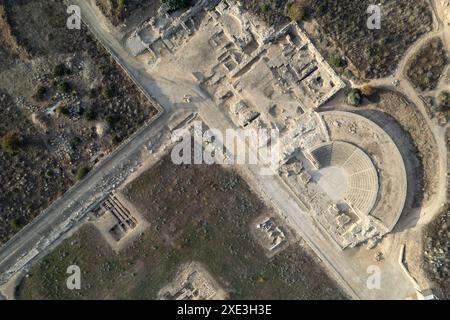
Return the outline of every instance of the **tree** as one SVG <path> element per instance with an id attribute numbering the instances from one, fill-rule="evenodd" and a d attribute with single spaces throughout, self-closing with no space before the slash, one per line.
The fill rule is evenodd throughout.
<path id="1" fill-rule="evenodd" d="M 73 148 L 75 148 L 80 145 L 82 141 L 81 138 L 80 138 L 76 136 L 72 138 L 70 143 Z"/>
<path id="2" fill-rule="evenodd" d="M 39 85 L 36 89 L 36 91 L 34 97 L 37 100 L 42 100 L 44 99 L 46 94 L 47 94 L 47 88 L 44 86 L 43 85 Z"/>
<path id="3" fill-rule="evenodd" d="M 1 147 L 5 152 L 9 153 L 13 153 L 17 151 L 18 151 L 20 144 L 20 140 L 18 136 L 16 134 L 12 133 L 8 133 L 1 139 L 0 143 Z"/>
<path id="4" fill-rule="evenodd" d="M 123 10 L 126 6 L 126 0 L 118 0 L 118 11 L 120 12 L 124 11 Z"/>
<path id="5" fill-rule="evenodd" d="M 107 123 L 110 128 L 113 128 L 115 124 L 119 121 L 119 117 L 116 115 L 107 115 L 105 118 L 106 123 Z"/>
<path id="6" fill-rule="evenodd" d="M 71 72 L 69 68 L 63 63 L 60 63 L 54 67 L 53 73 L 55 77 L 61 77 L 65 75 L 69 75 Z"/>
<path id="7" fill-rule="evenodd" d="M 263 13 L 267 13 L 269 11 L 270 7 L 267 3 L 263 3 L 265 4 L 261 4 L 260 8 Z"/>
<path id="8" fill-rule="evenodd" d="M 76 176 L 76 180 L 79 181 L 81 180 L 89 173 L 90 169 L 89 167 L 83 166 L 85 167 L 80 167 L 77 171 Z"/>
<path id="9" fill-rule="evenodd" d="M 440 111 L 446 111 L 450 110 L 450 92 L 448 91 L 444 91 L 440 93 L 437 98 L 437 103 Z"/>
<path id="10" fill-rule="evenodd" d="M 15 218 L 14 217 L 11 221 L 10 219 L 10 227 L 13 233 L 17 233 L 25 224 L 25 221 L 23 217 L 19 217 Z"/>
<path id="11" fill-rule="evenodd" d="M 56 113 L 59 114 L 66 116 L 69 116 L 70 114 L 70 113 L 67 107 L 63 106 L 58 106 L 55 110 Z"/>
<path id="12" fill-rule="evenodd" d="M 346 66 L 347 64 L 346 60 L 344 58 L 337 54 L 335 54 L 331 56 L 328 61 L 331 66 L 338 68 L 342 68 Z"/>
<path id="13" fill-rule="evenodd" d="M 107 87 L 103 87 L 102 90 L 102 95 L 105 99 L 109 99 L 112 98 L 113 94 L 113 90 L 112 92 L 111 88 Z"/>
<path id="14" fill-rule="evenodd" d="M 293 21 L 299 22 L 301 20 L 305 17 L 307 9 L 307 6 L 305 0 L 297 0 L 295 1 L 287 4 L 286 7 L 286 15 Z"/>
<path id="15" fill-rule="evenodd" d="M 91 121 L 95 119 L 96 115 L 96 114 L 92 109 L 88 109 L 83 112 L 83 118 L 88 121 Z"/>
<path id="16" fill-rule="evenodd" d="M 362 98 L 361 91 L 358 89 L 351 89 L 347 96 L 347 100 L 349 104 L 355 106 L 359 106 L 362 102 Z"/>
<path id="17" fill-rule="evenodd" d="M 161 0 L 161 3 L 166 5 L 169 9 L 170 11 L 174 11 L 180 9 L 182 9 L 188 7 L 191 3 L 191 1 L 189 0 Z"/>
<path id="18" fill-rule="evenodd" d="M 58 85 L 58 90 L 60 93 L 64 93 L 64 94 L 69 92 L 70 90 L 70 84 L 66 81 L 61 81 Z"/>

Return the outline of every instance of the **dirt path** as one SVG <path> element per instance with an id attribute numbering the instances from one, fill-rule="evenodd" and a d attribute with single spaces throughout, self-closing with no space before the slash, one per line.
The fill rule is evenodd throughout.
<path id="1" fill-rule="evenodd" d="M 406 75 L 408 65 L 412 57 L 419 51 L 422 46 L 435 37 L 441 38 L 444 42 L 448 52 L 450 52 L 450 26 L 443 24 L 443 11 L 438 0 L 432 1 L 434 23 L 433 24 L 433 31 L 425 35 L 421 38 L 409 48 L 400 62 L 395 74 L 386 78 L 376 79 L 370 82 L 371 85 L 401 92 L 418 108 L 432 132 L 435 138 L 437 144 L 439 160 L 439 171 L 438 175 L 439 179 L 438 184 L 437 193 L 427 207 L 424 207 L 420 215 L 420 219 L 417 223 L 421 225 L 429 223 L 440 212 L 442 204 L 446 201 L 447 194 L 446 189 L 447 155 L 447 151 L 445 141 L 445 131 L 446 127 L 442 127 L 432 122 L 427 113 L 425 105 L 416 90 L 409 81 Z M 392 83 L 396 80 L 400 81 L 397 87 Z"/>
<path id="2" fill-rule="evenodd" d="M 392 76 L 380 79 L 376 79 L 370 82 L 374 86 L 385 88 L 403 93 L 411 102 L 415 104 L 422 114 L 433 134 L 437 144 L 439 161 L 439 170 L 437 174 L 439 178 L 437 192 L 434 197 L 429 203 L 427 207 L 422 208 L 420 213 L 418 213 L 420 217 L 413 229 L 405 228 L 405 232 L 397 233 L 390 235 L 390 249 L 397 248 L 403 244 L 407 243 L 407 259 L 410 263 L 410 270 L 412 274 L 419 282 L 423 286 L 427 285 L 428 281 L 423 274 L 420 260 L 423 252 L 422 244 L 423 232 L 424 228 L 438 216 L 442 211 L 442 206 L 447 200 L 447 149 L 445 135 L 446 128 L 449 128 L 449 123 L 444 127 L 438 125 L 432 122 L 426 111 L 424 103 L 415 89 L 409 81 L 406 75 L 406 71 L 410 60 L 420 49 L 422 46 L 435 37 L 441 38 L 448 52 L 450 53 L 450 26 L 444 23 L 443 8 L 440 3 L 440 0 L 432 0 L 434 23 L 434 27 L 433 31 L 427 34 L 420 39 L 412 46 L 408 50 L 400 62 L 396 73 Z M 399 87 L 393 85 L 393 80 L 400 80 Z M 429 93 L 437 95 L 439 91 L 437 89 Z M 407 226 L 408 220 L 402 222 Z M 442 88 L 442 82 L 438 85 Z"/>
<path id="3" fill-rule="evenodd" d="M 424 103 L 415 89 L 408 80 L 406 74 L 407 67 L 410 60 L 418 51 L 425 44 L 431 39 L 435 37 L 441 38 L 445 42 L 448 53 L 450 50 L 449 43 L 445 39 L 445 35 L 449 35 L 448 30 L 450 27 L 443 24 L 441 15 L 443 11 L 437 9 L 439 0 L 433 1 L 434 30 L 419 41 L 410 49 L 400 63 L 399 67 L 396 74 L 396 78 L 400 80 L 400 90 L 404 94 L 418 107 L 434 135 L 438 149 L 439 162 L 440 166 L 438 175 L 439 179 L 438 184 L 438 192 L 428 206 L 423 209 L 423 213 L 418 223 L 422 225 L 432 221 L 442 208 L 442 204 L 446 201 L 447 197 L 446 187 L 447 183 L 446 179 L 447 165 L 447 150 L 445 140 L 445 128 L 433 123 L 427 114 Z"/>

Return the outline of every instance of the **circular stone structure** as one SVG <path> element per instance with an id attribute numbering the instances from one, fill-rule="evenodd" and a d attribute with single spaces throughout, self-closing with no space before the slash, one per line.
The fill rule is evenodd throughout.
<path id="1" fill-rule="evenodd" d="M 378 193 L 378 178 L 376 168 L 367 154 L 362 150 L 356 146 L 350 143 L 342 141 L 334 141 L 314 148 L 311 153 L 319 164 L 320 168 L 316 177 L 317 182 L 330 197 L 334 202 L 344 201 L 362 215 L 368 215 L 373 207 L 376 201 Z"/>
<path id="2" fill-rule="evenodd" d="M 344 197 L 355 207 L 362 212 L 375 218 L 383 224 L 388 232 L 394 228 L 404 208 L 407 191 L 407 182 L 406 171 L 403 159 L 396 145 L 389 135 L 380 127 L 372 121 L 358 114 L 342 111 L 328 111 L 320 113 L 329 134 L 330 142 L 314 148 L 315 158 L 320 158 L 321 167 L 338 167 L 346 173 L 346 189 Z"/>
<path id="3" fill-rule="evenodd" d="M 348 174 L 339 167 L 330 166 L 322 168 L 315 173 L 312 174 L 312 177 L 323 190 L 327 193 L 331 200 L 337 203 L 341 202 L 344 198 L 347 192 L 348 184 Z"/>

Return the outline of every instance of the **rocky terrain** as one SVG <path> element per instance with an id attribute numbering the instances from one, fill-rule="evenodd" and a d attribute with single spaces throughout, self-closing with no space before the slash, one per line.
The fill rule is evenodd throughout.
<path id="1" fill-rule="evenodd" d="M 1 185 L 0 242 L 4 241 L 45 208 L 48 204 L 59 196 L 75 181 L 83 177 L 87 171 L 152 117 L 157 111 L 104 49 L 90 34 L 84 26 L 79 30 L 69 30 L 66 26 L 66 6 L 62 0 L 30 0 L 12 1 L 0 1 L 0 61 L 0 93 L 5 112 L 0 113 L 0 139 L 4 142 L 0 150 L 1 164 L 0 181 L 11 181 Z M 11 137 L 18 141 L 11 147 Z"/>
<path id="2" fill-rule="evenodd" d="M 440 38 L 434 38 L 422 47 L 409 63 L 409 67 L 407 70 L 407 75 L 409 80 L 414 86 L 422 91 L 432 90 L 436 88 L 444 70 L 444 69 L 448 63 L 448 55 Z"/>
<path id="3" fill-rule="evenodd" d="M 11 96 L 0 90 L 0 108 L 1 112 L 0 131 L 0 137 L 5 137 L 7 133 L 11 133 L 17 140 L 7 151 L 3 142 L 0 151 L 0 244 L 21 228 L 39 212 L 45 208 L 73 182 L 71 177 L 46 146 L 46 141 L 39 134 L 31 122 L 22 114 L 20 109 L 14 102 Z"/>
<path id="4" fill-rule="evenodd" d="M 427 0 L 419 0 L 412 2 L 408 0 L 382 0 L 377 2 L 381 7 L 381 30 L 371 30 L 367 28 L 367 21 L 369 16 L 366 12 L 368 7 L 374 2 L 369 0 L 331 0 L 327 1 L 311 0 L 311 14 L 323 29 L 326 35 L 337 45 L 360 72 L 360 77 L 368 79 L 385 77 L 393 73 L 406 50 L 421 36 L 432 30 L 432 14 Z"/>
<path id="5" fill-rule="evenodd" d="M 382 24 L 380 30 L 371 30 L 366 27 L 369 16 L 366 9 L 374 3 L 369 0 L 279 0 L 275 1 L 263 0 L 243 1 L 244 7 L 260 17 L 269 24 L 275 24 L 295 19 L 301 23 L 305 21 L 315 21 L 321 32 L 314 30 L 321 38 L 324 34 L 326 39 L 317 38 L 313 41 L 319 45 L 319 49 L 327 56 L 330 48 L 337 47 L 357 69 L 359 78 L 364 79 L 380 78 L 385 77 L 394 72 L 399 61 L 408 48 L 421 36 L 432 30 L 432 13 L 428 1 L 420 0 L 413 2 L 406 0 L 384 0 L 376 2 L 381 6 L 381 18 Z M 300 8 L 294 13 L 290 12 L 290 8 Z"/>
<path id="6" fill-rule="evenodd" d="M 441 299 L 450 299 L 450 211 L 448 205 L 439 217 L 429 225 L 426 231 L 424 254 L 425 256 L 425 271 L 434 283 L 437 290 L 436 295 Z"/>
<path id="7" fill-rule="evenodd" d="M 254 1 L 243 1 L 242 3 L 245 9 L 255 14 L 263 20 L 270 25 L 276 24 L 289 21 L 289 19 L 286 15 L 286 6 L 289 0 L 278 0 L 274 1 L 270 0 L 258 0 Z"/>
<path id="8" fill-rule="evenodd" d="M 0 39 L 2 39 L 2 43 L 0 53 L 0 72 L 8 67 L 8 65 L 12 62 L 13 58 L 25 59 L 29 56 L 25 49 L 18 44 L 16 38 L 12 32 L 5 10 L 5 6 L 3 2 L 4 1 L 0 1 Z"/>
<path id="9" fill-rule="evenodd" d="M 126 22 L 127 18 L 131 15 L 133 11 L 138 10 L 142 11 L 150 7 L 158 7 L 160 0 L 127 0 L 123 1 L 115 0 L 96 0 L 97 5 L 105 16 L 110 20 L 113 25 L 117 26 L 122 23 Z"/>

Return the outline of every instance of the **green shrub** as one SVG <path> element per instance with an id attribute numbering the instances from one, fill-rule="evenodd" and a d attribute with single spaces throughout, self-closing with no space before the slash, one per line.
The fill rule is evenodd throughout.
<path id="1" fill-rule="evenodd" d="M 98 94 L 98 89 L 96 88 L 91 88 L 89 91 L 89 97 L 92 99 L 96 98 Z"/>
<path id="2" fill-rule="evenodd" d="M 74 137 L 72 138 L 70 143 L 73 148 L 74 148 L 80 145 L 82 141 L 81 138 L 80 138 L 76 136 L 77 137 Z"/>
<path id="3" fill-rule="evenodd" d="M 91 121 L 95 120 L 96 116 L 96 115 L 95 111 L 91 109 L 86 109 L 88 110 L 84 110 L 83 114 L 83 118 L 86 120 Z"/>
<path id="4" fill-rule="evenodd" d="M 39 100 L 43 100 L 45 97 L 47 93 L 47 88 L 45 86 L 41 85 L 36 88 L 35 96 L 34 94 L 35 99 Z"/>
<path id="5" fill-rule="evenodd" d="M 12 153 L 17 152 L 20 146 L 20 141 L 19 137 L 15 134 L 13 133 L 9 133 L 2 137 L 0 141 L 1 149 L 8 153 Z"/>
<path id="6" fill-rule="evenodd" d="M 76 177 L 75 177 L 77 181 L 79 181 L 86 177 L 87 174 L 89 173 L 90 169 L 89 167 L 84 166 L 82 167 L 81 167 L 77 170 Z"/>
<path id="7" fill-rule="evenodd" d="M 338 68 L 342 68 L 347 66 L 347 63 L 345 59 L 344 58 L 337 54 L 335 54 L 329 58 L 328 63 L 332 66 Z"/>
<path id="8" fill-rule="evenodd" d="M 261 4 L 260 8 L 263 13 L 267 13 L 269 11 L 270 7 L 268 4 L 264 3 L 265 4 Z"/>
<path id="9" fill-rule="evenodd" d="M 69 116 L 70 114 L 70 113 L 67 107 L 65 106 L 58 106 L 55 110 L 56 113 L 59 114 L 66 116 Z"/>
<path id="10" fill-rule="evenodd" d="M 440 111 L 448 111 L 450 108 L 450 92 L 448 91 L 443 91 L 438 95 L 437 100 L 438 106 Z"/>
<path id="11" fill-rule="evenodd" d="M 328 4 L 326 2 L 322 2 L 317 4 L 318 8 L 317 6 L 316 12 L 321 15 L 323 15 L 327 13 L 328 9 Z"/>
<path id="12" fill-rule="evenodd" d="M 69 92 L 71 88 L 70 84 L 66 81 L 61 81 L 60 83 L 59 81 L 58 87 L 58 91 L 61 93 L 65 94 L 69 93 Z"/>
<path id="13" fill-rule="evenodd" d="M 112 128 L 119 120 L 118 116 L 114 115 L 109 115 L 105 117 L 105 120 L 108 125 Z"/>
<path id="14" fill-rule="evenodd" d="M 286 16 L 290 18 L 291 21 L 295 21 L 298 22 L 302 20 L 305 17 L 306 13 L 306 6 L 304 1 L 300 0 L 295 1 L 287 4 L 286 9 Z"/>
<path id="15" fill-rule="evenodd" d="M 67 75 L 68 75 L 72 72 L 71 71 L 64 63 L 59 63 L 61 64 L 56 65 L 54 69 L 53 73 L 55 77 L 61 77 Z"/>
<path id="16" fill-rule="evenodd" d="M 113 97 L 113 90 L 112 92 L 111 88 L 107 87 L 103 87 L 102 90 L 102 96 L 107 99 L 109 99 Z"/>
<path id="17" fill-rule="evenodd" d="M 9 222 L 10 226 L 11 229 L 13 233 L 17 233 L 25 224 L 25 221 L 23 217 L 16 217 L 18 218 L 14 218 Z"/>
<path id="18" fill-rule="evenodd" d="M 349 104 L 353 106 L 357 106 L 361 105 L 362 101 L 362 95 L 360 90 L 358 89 L 351 89 L 347 96 L 347 100 Z"/>
<path id="19" fill-rule="evenodd" d="M 126 6 L 126 0 L 118 0 L 118 10 L 119 12 L 123 11 L 123 10 Z"/>
<path id="20" fill-rule="evenodd" d="M 170 11 L 174 11 L 180 9 L 187 8 L 191 3 L 191 1 L 189 0 L 161 0 L 161 3 L 167 5 Z"/>

